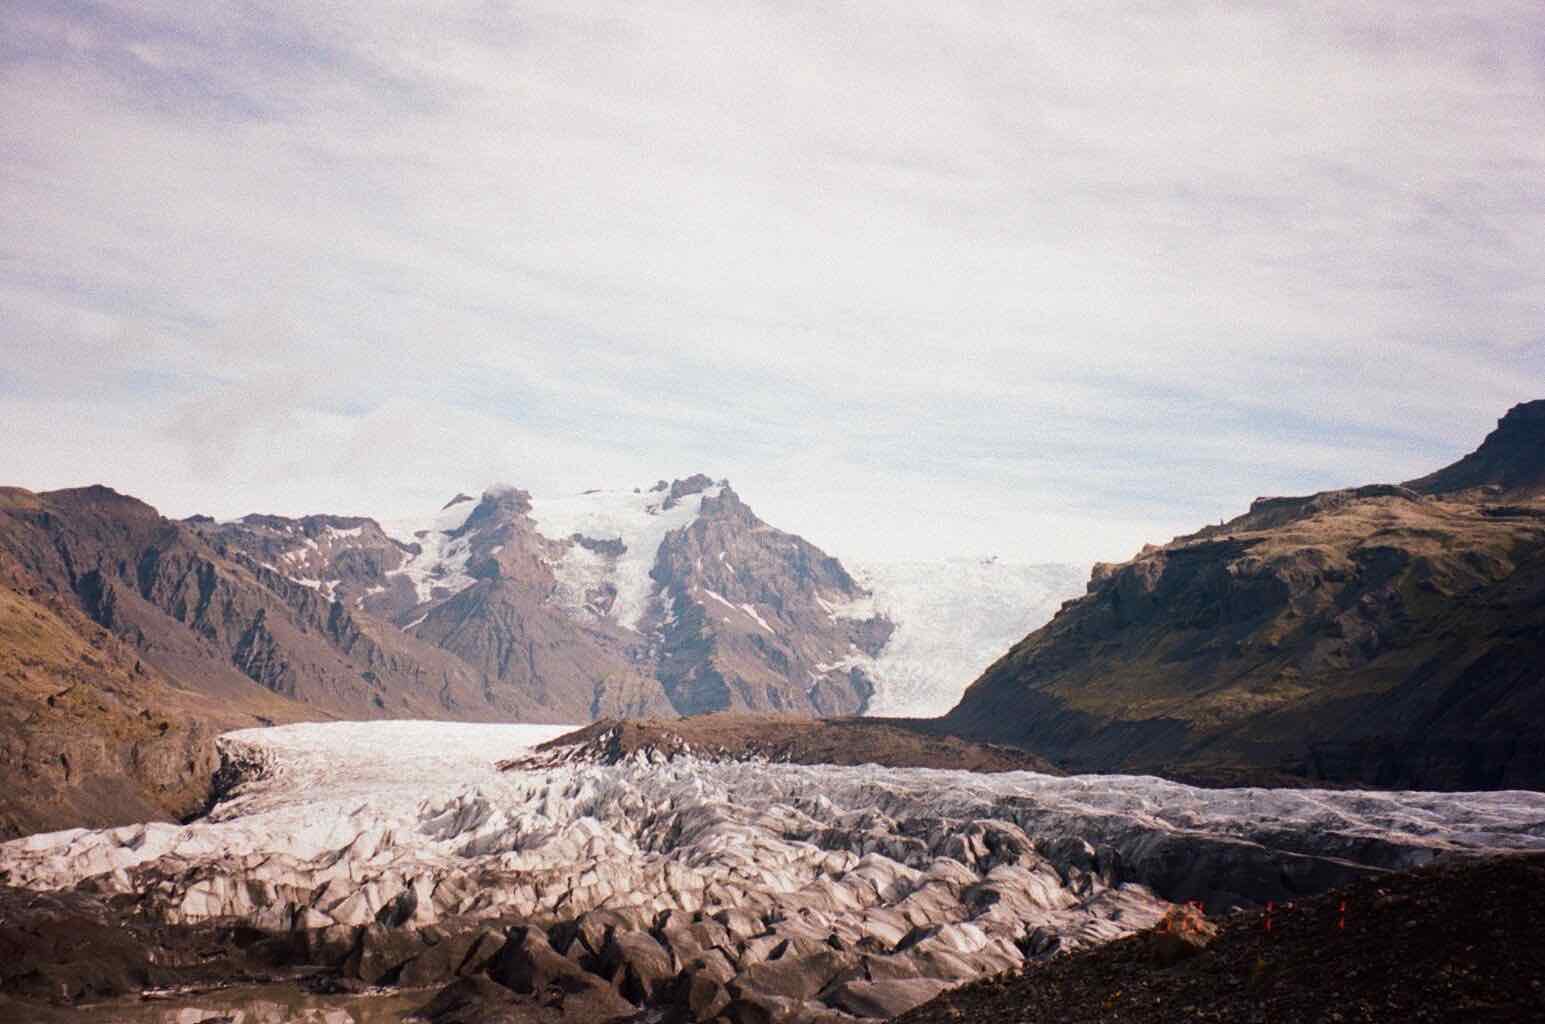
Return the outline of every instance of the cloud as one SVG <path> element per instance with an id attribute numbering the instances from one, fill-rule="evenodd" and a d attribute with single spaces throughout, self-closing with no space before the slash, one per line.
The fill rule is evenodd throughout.
<path id="1" fill-rule="evenodd" d="M 175 510 L 401 510 L 505 478 L 533 491 L 635 483 L 701 470 L 731 477 L 763 516 L 855 556 L 984 547 L 1022 558 L 1123 558 L 1140 543 L 1236 511 L 1253 495 L 1412 476 L 1458 456 L 1545 377 L 1544 21 L 1533 3 L 1333 9 L 1317 5 L 973 4 L 792 8 L 782 5 L 305 5 L 22 2 L 0 15 L 0 294 L 6 419 L 32 443 L 0 452 L 0 477 L 28 486 L 101 478 Z"/>

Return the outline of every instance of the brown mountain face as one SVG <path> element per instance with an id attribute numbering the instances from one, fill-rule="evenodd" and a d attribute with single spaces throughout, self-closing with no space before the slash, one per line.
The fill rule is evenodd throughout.
<path id="1" fill-rule="evenodd" d="M 669 715 L 674 713 L 659 683 L 650 675 L 635 639 L 602 623 L 576 621 L 554 602 L 556 583 L 550 564 L 556 547 L 538 533 L 530 517 L 530 495 L 516 489 L 486 493 L 461 526 L 450 532 L 451 541 L 467 545 L 467 574 L 475 580 L 469 587 L 415 608 L 416 622 L 410 623 L 412 634 L 457 656 L 499 683 L 519 691 L 560 719 L 583 722 L 604 715 Z"/>
<path id="2" fill-rule="evenodd" d="M 1263 498 L 1234 521 L 1147 549 L 1124 565 L 1097 565 L 1086 593 L 1015 647 L 973 684 L 940 726 L 970 737 L 1016 743 L 1072 769 L 1158 771 L 1204 781 L 1325 781 L 1419 788 L 1545 788 L 1545 568 L 1545 401 L 1512 409 L 1476 453 L 1406 486 L 1374 486 L 1297 498 Z"/>
<path id="3" fill-rule="evenodd" d="M 67 826 L 97 827 L 186 815 L 204 805 L 216 765 L 212 736 L 228 729 L 296 720 L 306 709 L 249 683 L 244 695 L 215 697 L 182 689 L 126 642 L 84 615 L 71 595 L 58 592 L 27 571 L 8 553 L 0 550 L 0 777 L 0 839 Z M 32 496 L 0 491 L 0 508 L 30 502 Z"/>
<path id="4" fill-rule="evenodd" d="M 658 675 L 676 709 L 683 715 L 728 710 L 791 712 L 812 715 L 857 714 L 873 692 L 873 683 L 859 667 L 843 664 L 856 652 L 875 656 L 891 635 L 892 624 L 880 617 L 847 617 L 839 609 L 866 595 L 839 562 L 799 537 L 774 529 L 761 521 L 726 483 L 715 494 L 703 497 L 698 516 L 690 524 L 666 534 L 651 576 L 663 589 L 661 606 L 650 624 L 659 636 Z M 680 500 L 677 487 L 671 488 L 671 500 Z"/>
<path id="5" fill-rule="evenodd" d="M 149 506 L 102 487 L 36 494 L 31 507 L 12 505 L 0 519 L 0 547 L 8 548 L 20 565 L 55 593 L 71 596 L 90 618 L 135 646 L 141 658 L 193 690 L 243 700 L 254 684 L 316 710 L 307 717 L 433 717 L 495 719 L 536 712 L 519 694 L 490 692 L 479 672 L 440 651 L 257 562 L 240 551 L 211 544 L 198 527 L 165 520 Z"/>
<path id="6" fill-rule="evenodd" d="M 208 726 L 189 723 L 171 699 L 175 691 L 101 631 L 91 632 L 87 623 L 71 622 L 68 608 L 52 608 L 8 587 L 0 589 L 0 768 L 7 782 L 0 790 L 0 841 L 62 824 L 103 826 L 190 813 L 204 800 L 215 767 L 212 747 L 204 742 Z"/>
<path id="7" fill-rule="evenodd" d="M 413 589 L 404 577 L 392 577 L 417 550 L 416 546 L 390 538 L 374 520 L 362 517 L 314 515 L 296 519 L 270 515 L 248 515 L 233 523 L 218 523 L 207 517 L 193 517 L 184 521 L 224 556 L 243 556 L 252 569 L 264 568 L 294 580 L 304 580 L 325 597 L 387 620 L 418 603 Z"/>
<path id="8" fill-rule="evenodd" d="M 421 717 L 484 720 L 560 721 L 576 709 L 545 707 L 514 685 L 501 685 L 459 658 L 263 565 L 259 557 L 202 522 L 172 523 L 143 503 L 100 486 L 39 494 L 17 489 L 0 489 L 0 594 L 8 638 L 0 650 L 7 662 L 0 699 L 6 761 L 32 782 L 12 788 L 0 817 L 0 827 L 23 830 L 141 820 L 189 810 L 209 792 L 215 734 L 229 728 L 317 718 Z"/>

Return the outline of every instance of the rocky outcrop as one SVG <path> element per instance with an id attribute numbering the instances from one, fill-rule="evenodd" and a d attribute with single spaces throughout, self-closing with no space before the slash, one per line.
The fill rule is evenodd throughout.
<path id="1" fill-rule="evenodd" d="M 65 604 L 26 592 L 37 588 L 22 581 L 0 554 L 0 614 L 0 769 L 6 780 L 0 791 L 0 839 L 73 825 L 105 826 L 193 813 L 205 805 L 216 762 L 213 737 L 220 725 L 256 724 L 256 716 L 218 707 L 175 689 L 160 672 L 145 665 L 130 648 Z"/>
<path id="2" fill-rule="evenodd" d="M 490 681 L 489 686 L 506 690 L 544 709 L 543 720 L 585 721 L 602 715 L 645 716 L 674 714 L 659 683 L 630 659 L 628 640 L 600 628 L 581 628 L 532 593 L 529 584 L 496 578 L 482 581 L 435 606 L 415 628 L 415 635 L 481 670 Z"/>
<path id="3" fill-rule="evenodd" d="M 416 604 L 415 592 L 406 579 L 395 575 L 416 552 L 416 546 L 389 537 L 375 520 L 363 517 L 314 515 L 297 518 L 254 514 L 226 524 L 200 517 L 183 521 L 207 540 L 220 555 L 244 561 L 256 571 L 263 568 L 314 590 L 326 599 L 387 619 Z"/>
<path id="4" fill-rule="evenodd" d="M 817 765 L 878 765 L 990 772 L 1026 770 L 1058 775 L 1053 765 L 1019 748 L 971 743 L 936 733 L 921 721 L 868 718 L 830 718 L 813 720 L 801 717 L 721 713 L 666 720 L 603 720 L 539 745 L 530 754 L 500 764 L 503 769 L 547 767 L 576 762 L 615 764 L 641 756 L 653 761 L 697 756 L 715 759 Z"/>
<path id="5" fill-rule="evenodd" d="M 1405 486 L 1425 494 L 1448 494 L 1479 488 L 1488 489 L 1490 497 L 1545 497 L 1545 399 L 1515 405 L 1498 422 L 1497 428 L 1484 439 L 1480 447 L 1457 462 L 1430 475 L 1408 482 Z"/>
<path id="6" fill-rule="evenodd" d="M 122 637 L 109 626 L 131 622 L 136 608 L 93 568 L 83 575 L 80 595 L 31 572 L 7 550 L 0 546 L 0 766 L 6 782 L 0 789 L 0 838 L 79 825 L 96 827 L 192 814 L 206 805 L 216 763 L 214 735 L 225 729 L 298 719 L 304 710 L 244 679 L 217 696 L 186 689 L 144 653 L 137 632 Z M 0 526 L 9 514 L 52 515 L 44 501 L 28 492 L 0 492 Z"/>
<path id="7" fill-rule="evenodd" d="M 1148 770 L 1211 782 L 1318 780 L 1410 788 L 1477 789 L 1545 786 L 1545 746 L 1535 725 L 1545 716 L 1545 538 L 1544 499 L 1530 496 L 1528 481 L 1542 450 L 1538 433 L 1540 402 L 1512 410 L 1476 455 L 1424 480 L 1257 501 L 1244 516 L 1142 552 L 1127 564 L 1096 566 L 1085 595 L 1015 647 L 974 683 L 940 727 L 976 738 L 1016 743 L 1075 770 Z"/>
<path id="8" fill-rule="evenodd" d="M 660 606 L 646 622 L 660 637 L 657 674 L 674 706 L 684 715 L 737 709 L 827 716 L 862 712 L 875 685 L 860 659 L 876 655 L 889 639 L 893 626 L 881 616 L 844 611 L 866 595 L 840 563 L 798 536 L 774 529 L 761 521 L 726 483 L 702 498 L 697 518 L 668 534 L 660 545 L 651 576 L 661 589 Z"/>

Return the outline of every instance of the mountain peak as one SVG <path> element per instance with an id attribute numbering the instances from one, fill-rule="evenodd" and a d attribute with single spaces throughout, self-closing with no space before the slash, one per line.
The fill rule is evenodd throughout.
<path id="1" fill-rule="evenodd" d="M 1444 494 L 1480 487 L 1492 487 L 1503 493 L 1518 496 L 1545 495 L 1545 399 L 1516 404 L 1498 421 L 1497 428 L 1486 436 L 1479 448 L 1458 461 L 1429 475 L 1408 482 L 1406 486 L 1427 494 Z"/>
<path id="2" fill-rule="evenodd" d="M 94 484 L 82 487 L 44 492 L 38 496 L 51 504 L 83 509 L 92 508 L 142 519 L 156 519 L 160 517 L 156 509 L 138 498 L 121 493 L 106 485 Z"/>
<path id="3" fill-rule="evenodd" d="M 670 484 L 665 502 L 662 507 L 667 510 L 673 507 L 683 498 L 693 495 L 702 493 L 714 486 L 715 482 L 705 474 L 698 473 L 683 479 L 677 479 Z M 727 486 L 727 481 L 719 481 L 723 485 Z"/>

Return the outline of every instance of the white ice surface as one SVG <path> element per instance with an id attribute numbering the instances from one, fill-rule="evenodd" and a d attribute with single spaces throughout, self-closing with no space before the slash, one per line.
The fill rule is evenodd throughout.
<path id="1" fill-rule="evenodd" d="M 1194 788 L 1145 776 L 1055 777 L 1025 772 L 994 774 L 871 766 L 848 767 L 702 761 L 689 756 L 666 763 L 639 757 L 614 765 L 571 763 L 535 770 L 497 771 L 494 763 L 569 730 L 569 726 L 377 721 L 303 724 L 228 733 L 220 743 L 240 760 L 260 768 L 206 819 L 184 826 L 156 824 L 38 834 L 0 845 L 0 865 L 15 884 L 54 887 L 156 861 L 219 863 L 254 855 L 342 865 L 353 880 L 390 867 L 398 874 L 493 859 L 502 867 L 562 868 L 566 834 L 609 837 L 599 848 L 636 853 L 640 847 L 708 869 L 725 856 L 737 862 L 766 845 L 774 864 L 820 833 L 824 849 L 880 850 L 925 867 L 932 855 L 907 838 L 906 822 L 997 820 L 1021 828 L 1034 840 L 1080 839 L 1141 849 L 1157 836 L 1254 844 L 1295 853 L 1364 859 L 1375 843 L 1386 867 L 1420 863 L 1449 851 L 1545 849 L 1545 794 L 1532 792 L 1446 793 Z M 682 833 L 670 818 L 706 814 L 708 821 L 750 822 L 749 831 Z"/>
<path id="2" fill-rule="evenodd" d="M 658 586 L 650 576 L 661 544 L 669 532 L 689 524 L 697 517 L 703 497 L 716 497 L 722 489 L 714 485 L 701 494 L 684 496 L 671 509 L 663 509 L 666 491 L 603 490 L 561 498 L 533 499 L 532 516 L 541 535 L 554 540 L 567 539 L 576 533 L 595 540 L 621 540 L 627 549 L 615 560 L 574 544 L 554 566 L 561 604 L 573 611 L 584 611 L 586 592 L 608 581 L 617 588 L 617 596 L 607 616 L 628 629 L 637 629 Z"/>

